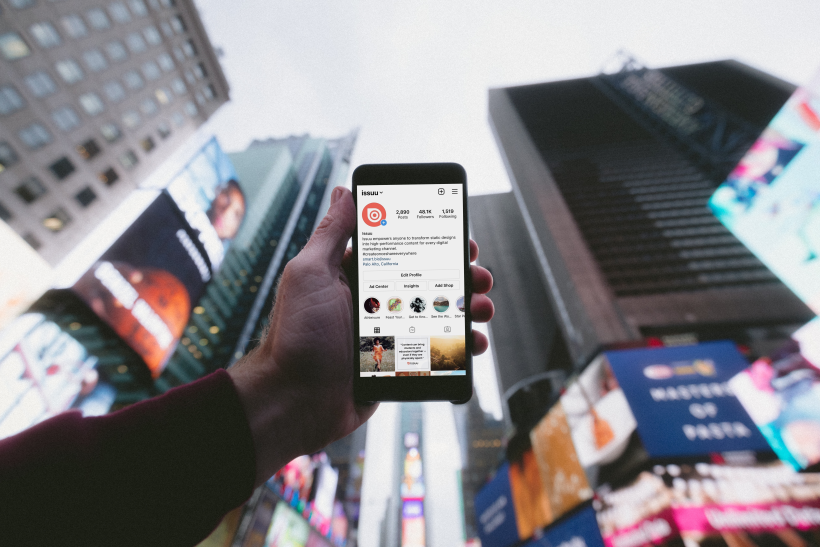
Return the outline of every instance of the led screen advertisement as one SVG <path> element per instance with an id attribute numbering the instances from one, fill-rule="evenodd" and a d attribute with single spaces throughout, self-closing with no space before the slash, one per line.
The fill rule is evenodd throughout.
<path id="1" fill-rule="evenodd" d="M 189 317 L 192 305 L 201 295 L 212 274 L 211 266 L 196 236 L 168 194 L 161 194 L 75 284 L 72 288 L 100 318 L 110 325 L 117 334 L 143 358 L 155 378 L 159 376 L 182 334 Z"/>
<path id="2" fill-rule="evenodd" d="M 509 463 L 504 463 L 498 470 L 492 480 L 485 485 L 476 495 L 474 504 L 479 535 L 482 545 L 491 545 L 501 547 L 505 547 L 519 541 L 519 537 L 509 476 Z"/>
<path id="3" fill-rule="evenodd" d="M 557 522 L 545 530 L 542 537 L 525 543 L 523 547 L 604 547 L 604 543 L 599 530 L 596 518 L 596 513 L 592 506 L 588 504 Z"/>
<path id="4" fill-rule="evenodd" d="M 97 360 L 76 340 L 61 330 L 57 324 L 47 320 L 41 314 L 27 313 L 19 317 L 4 330 L 0 339 L 0 438 L 11 436 L 55 415 L 72 408 L 78 408 L 86 415 L 99 415 L 107 412 L 114 400 L 114 389 L 107 384 L 100 382 L 96 368 Z"/>
<path id="5" fill-rule="evenodd" d="M 788 286 L 815 312 L 820 313 L 820 235 L 820 179 L 817 174 L 820 169 L 820 72 L 809 85 L 798 89 L 790 98 L 726 180 L 711 197 L 710 206 L 717 217 Z"/>
<path id="6" fill-rule="evenodd" d="M 238 181 L 234 167 L 227 155 L 223 152 L 216 139 L 214 137 L 203 146 L 173 178 L 165 189 L 183 213 L 187 222 L 197 234 L 197 238 L 204 249 L 214 271 L 218 270 L 224 257 L 224 252 L 238 232 L 246 213 L 246 200 L 245 195 Z"/>
<path id="7" fill-rule="evenodd" d="M 820 359 L 820 319 L 815 319 L 793 334 L 794 341 L 772 355 L 758 359 L 748 368 L 737 375 L 729 382 L 738 398 L 780 459 L 789 463 L 794 469 L 801 469 L 820 463 Z"/>

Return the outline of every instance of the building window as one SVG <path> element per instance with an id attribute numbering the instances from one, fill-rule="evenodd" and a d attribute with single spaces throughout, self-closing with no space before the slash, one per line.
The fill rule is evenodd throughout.
<path id="1" fill-rule="evenodd" d="M 66 83 L 71 84 L 78 82 L 84 79 L 84 74 L 78 63 L 71 59 L 59 61 L 54 65 L 58 73 Z"/>
<path id="2" fill-rule="evenodd" d="M 17 33 L 11 32 L 0 35 L 0 51 L 6 60 L 14 60 L 26 57 L 31 53 L 29 48 L 27 45 Z"/>
<path id="3" fill-rule="evenodd" d="M 196 49 L 194 46 L 192 41 L 188 40 L 182 46 L 182 48 L 186 56 L 190 58 L 190 57 L 194 57 L 196 54 Z"/>
<path id="4" fill-rule="evenodd" d="M 175 1 L 173 0 L 160 0 L 161 5 L 167 8 L 170 8 L 175 6 Z"/>
<path id="5" fill-rule="evenodd" d="M 160 22 L 160 28 L 162 32 L 167 38 L 171 38 L 174 34 L 173 30 L 170 25 L 167 21 L 164 21 Z"/>
<path id="6" fill-rule="evenodd" d="M 186 103 L 185 108 L 186 112 L 189 116 L 193 117 L 197 114 L 198 110 L 194 102 L 190 101 Z"/>
<path id="7" fill-rule="evenodd" d="M 158 30 L 153 26 L 149 26 L 142 30 L 145 41 L 152 45 L 157 45 L 162 42 L 162 38 Z"/>
<path id="8" fill-rule="evenodd" d="M 119 156 L 119 160 L 121 165 L 127 170 L 129 170 L 136 166 L 139 161 L 135 153 L 131 150 L 127 150 Z"/>
<path id="9" fill-rule="evenodd" d="M 11 212 L 4 204 L 0 203 L 0 220 L 7 222 L 11 220 L 13 218 L 13 214 Z"/>
<path id="10" fill-rule="evenodd" d="M 171 82 L 171 86 L 173 90 L 177 95 L 183 95 L 186 91 L 186 86 L 181 78 L 176 78 Z"/>
<path id="11" fill-rule="evenodd" d="M 47 193 L 47 189 L 37 177 L 32 176 L 26 179 L 15 189 L 15 193 L 26 203 L 31 203 L 37 200 L 41 196 Z"/>
<path id="12" fill-rule="evenodd" d="M 5 141 L 0 141 L 0 172 L 10 167 L 19 161 L 19 157 L 9 143 Z"/>
<path id="13" fill-rule="evenodd" d="M 173 122 L 175 126 L 180 127 L 184 125 L 185 121 L 183 114 L 180 112 L 176 112 L 172 114 L 172 122 Z"/>
<path id="14" fill-rule="evenodd" d="M 119 82 L 115 81 L 108 81 L 103 86 L 103 90 L 106 96 L 111 102 L 115 103 L 119 103 L 124 99 L 126 95 L 125 91 L 123 87 Z"/>
<path id="15" fill-rule="evenodd" d="M 157 61 L 161 69 L 165 72 L 169 72 L 174 69 L 174 65 L 173 61 L 171 57 L 168 53 L 162 53 L 157 57 Z"/>
<path id="16" fill-rule="evenodd" d="M 31 246 L 35 251 L 41 247 L 41 243 L 32 233 L 27 233 L 23 236 L 23 240 Z"/>
<path id="17" fill-rule="evenodd" d="M 121 2 L 113 2 L 108 7 L 108 11 L 111 16 L 116 22 L 121 23 L 126 23 L 131 20 L 131 16 L 125 5 Z"/>
<path id="18" fill-rule="evenodd" d="M 0 87 L 0 114 L 5 115 L 12 113 L 23 108 L 25 104 L 22 98 L 15 88 L 10 85 Z"/>
<path id="19" fill-rule="evenodd" d="M 17 9 L 23 9 L 31 6 L 34 4 L 34 0 L 9 0 L 9 4 L 13 7 Z"/>
<path id="20" fill-rule="evenodd" d="M 49 22 L 42 22 L 33 24 L 28 28 L 35 41 L 43 48 L 50 48 L 55 47 L 61 44 L 61 39 L 55 28 Z"/>
<path id="21" fill-rule="evenodd" d="M 157 127 L 157 131 L 161 139 L 167 139 L 171 133 L 171 129 L 169 125 L 165 122 L 161 122 Z"/>
<path id="22" fill-rule="evenodd" d="M 142 78 L 137 72 L 132 70 L 127 72 L 123 75 L 123 79 L 126 85 L 129 89 L 136 90 L 141 89 L 144 85 Z"/>
<path id="23" fill-rule="evenodd" d="M 145 41 L 139 33 L 134 32 L 130 34 L 126 37 L 126 43 L 128 47 L 132 53 L 140 53 L 146 50 L 147 48 Z"/>
<path id="24" fill-rule="evenodd" d="M 148 0 L 148 3 L 151 8 L 152 9 L 156 11 L 160 10 L 161 8 L 159 1 L 160 0 Z"/>
<path id="25" fill-rule="evenodd" d="M 128 5 L 135 16 L 139 17 L 146 16 L 148 13 L 145 3 L 141 0 L 128 0 Z"/>
<path id="26" fill-rule="evenodd" d="M 71 106 L 63 106 L 51 112 L 52 120 L 59 129 L 65 132 L 68 132 L 81 125 L 81 121 L 79 116 Z"/>
<path id="27" fill-rule="evenodd" d="M 158 107 L 156 102 L 152 98 L 147 98 L 140 103 L 140 110 L 147 116 L 154 115 L 158 111 Z"/>
<path id="28" fill-rule="evenodd" d="M 140 145 L 142 149 L 146 152 L 152 151 L 155 147 L 155 142 L 152 137 L 148 136 L 140 141 Z"/>
<path id="29" fill-rule="evenodd" d="M 75 166 L 73 164 L 69 159 L 70 158 L 64 156 L 50 165 L 49 169 L 58 180 L 63 180 L 76 170 Z"/>
<path id="30" fill-rule="evenodd" d="M 173 100 L 173 96 L 170 91 L 166 88 L 160 88 L 155 91 L 155 95 L 160 104 L 164 105 L 169 103 Z"/>
<path id="31" fill-rule="evenodd" d="M 203 64 L 199 62 L 193 69 L 194 75 L 195 75 L 197 79 L 202 79 L 206 77 L 207 76 L 207 72 Z"/>
<path id="32" fill-rule="evenodd" d="M 107 16 L 103 10 L 99 8 L 95 8 L 90 10 L 86 14 L 86 18 L 92 27 L 98 30 L 102 30 L 110 28 L 110 22 Z"/>
<path id="33" fill-rule="evenodd" d="M 86 187 L 75 195 L 75 200 L 83 207 L 87 207 L 98 197 L 91 187 Z"/>
<path id="34" fill-rule="evenodd" d="M 160 69 L 155 62 L 151 61 L 146 61 L 142 66 L 142 71 L 146 79 L 150 80 L 154 80 L 158 79 L 161 75 Z"/>
<path id="35" fill-rule="evenodd" d="M 190 84 L 195 84 L 196 80 L 195 76 L 191 70 L 185 70 L 185 73 L 184 73 L 186 81 Z"/>
<path id="36" fill-rule="evenodd" d="M 50 95 L 56 91 L 56 86 L 49 74 L 43 71 L 38 71 L 25 77 L 26 84 L 34 96 L 39 98 Z"/>
<path id="37" fill-rule="evenodd" d="M 100 97 L 96 93 L 91 92 L 83 94 L 79 97 L 79 101 L 84 110 L 90 115 L 97 115 L 104 111 L 104 104 Z"/>
<path id="38" fill-rule="evenodd" d="M 79 38 L 87 36 L 88 32 L 85 24 L 78 14 L 70 14 L 61 18 L 61 24 L 67 35 L 73 38 Z"/>
<path id="39" fill-rule="evenodd" d="M 93 139 L 89 139 L 77 146 L 77 150 L 78 154 L 86 160 L 90 160 L 96 156 L 101 152 L 101 149 L 97 142 Z"/>
<path id="40" fill-rule="evenodd" d="M 121 42 L 115 40 L 106 44 L 105 48 L 106 52 L 110 59 L 114 62 L 119 62 L 128 58 L 128 54 L 125 48 Z"/>
<path id="41" fill-rule="evenodd" d="M 108 169 L 98 174 L 98 177 L 101 182 L 108 186 L 113 185 L 118 179 L 119 181 L 119 176 L 116 171 L 112 168 L 108 168 Z"/>
<path id="42" fill-rule="evenodd" d="M 198 90 L 197 92 L 196 90 L 195 97 L 196 101 L 199 105 L 203 105 L 205 102 L 205 98 L 202 91 Z"/>
<path id="43" fill-rule="evenodd" d="M 213 85 L 209 85 L 204 88 L 203 87 L 203 92 L 206 98 L 210 100 L 214 100 L 216 97 L 216 93 L 214 88 Z"/>
<path id="44" fill-rule="evenodd" d="M 176 33 L 180 34 L 186 32 L 186 26 L 183 19 L 179 16 L 174 16 L 169 21 L 172 28 Z"/>
<path id="45" fill-rule="evenodd" d="M 58 208 L 42 221 L 43 226 L 51 231 L 56 233 L 62 231 L 71 221 L 71 216 L 62 207 Z"/>
<path id="46" fill-rule="evenodd" d="M 185 60 L 185 55 L 183 51 L 180 47 L 176 46 L 173 49 L 173 51 L 174 55 L 177 60 L 177 61 L 182 62 Z"/>
<path id="47" fill-rule="evenodd" d="M 139 113 L 134 110 L 131 110 L 124 113 L 122 117 L 122 121 L 126 128 L 130 129 L 138 126 L 141 120 Z"/>
<path id="48" fill-rule="evenodd" d="M 108 67 L 108 62 L 99 49 L 92 49 L 83 53 L 83 58 L 85 63 L 92 72 L 100 72 L 104 70 Z"/>
<path id="49" fill-rule="evenodd" d="M 42 125 L 38 123 L 32 123 L 32 124 L 21 130 L 17 133 L 20 139 L 29 149 L 34 150 L 38 149 L 48 144 L 52 141 L 52 137 L 48 130 Z"/>
<path id="50" fill-rule="evenodd" d="M 122 136 L 122 132 L 116 124 L 112 123 L 107 123 L 100 126 L 100 131 L 104 138 L 107 142 L 112 143 L 118 141 Z"/>

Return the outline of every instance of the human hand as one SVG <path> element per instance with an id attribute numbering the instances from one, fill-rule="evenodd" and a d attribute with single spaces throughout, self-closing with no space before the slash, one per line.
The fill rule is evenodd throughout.
<path id="1" fill-rule="evenodd" d="M 287 264 L 279 284 L 268 331 L 258 346 L 229 370 L 247 414 L 256 450 L 256 483 L 261 484 L 286 463 L 297 456 L 314 452 L 354 431 L 376 411 L 378 405 L 360 406 L 353 402 L 353 305 L 349 281 L 353 273 L 352 249 L 346 247 L 355 227 L 356 214 L 352 193 L 343 187 L 333 189 L 330 209 L 303 250 Z M 492 276 L 486 269 L 473 265 L 471 269 L 473 289 L 471 308 L 473 320 L 481 322 L 490 321 L 494 311 L 491 300 L 485 295 L 492 286 Z M 473 331 L 473 350 L 476 355 L 483 353 L 489 344 L 483 333 Z M 470 240 L 471 262 L 478 257 L 478 246 Z"/>

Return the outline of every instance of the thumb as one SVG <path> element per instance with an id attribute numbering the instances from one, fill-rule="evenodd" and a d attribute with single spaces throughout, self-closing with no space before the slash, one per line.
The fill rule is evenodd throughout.
<path id="1" fill-rule="evenodd" d="M 329 266 L 336 268 L 340 266 L 348 241 L 352 236 L 355 225 L 355 207 L 352 194 L 348 189 L 338 185 L 331 193 L 331 204 L 327 213 L 309 240 L 304 250 L 315 258 L 324 262 Z"/>

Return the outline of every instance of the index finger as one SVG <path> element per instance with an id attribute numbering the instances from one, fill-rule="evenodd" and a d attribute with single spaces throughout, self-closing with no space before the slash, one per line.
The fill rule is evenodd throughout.
<path id="1" fill-rule="evenodd" d="M 472 239 L 471 238 L 469 242 L 470 252 L 470 262 L 473 262 L 477 260 L 479 252 L 479 249 L 477 243 Z"/>

